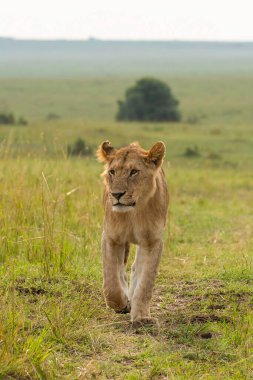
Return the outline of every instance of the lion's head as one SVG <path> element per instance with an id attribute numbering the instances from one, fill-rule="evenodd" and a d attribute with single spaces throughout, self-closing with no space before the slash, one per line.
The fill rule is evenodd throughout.
<path id="1" fill-rule="evenodd" d="M 133 143 L 126 147 L 116 149 L 112 147 L 109 141 L 105 141 L 100 146 L 97 152 L 97 156 L 100 161 L 105 163 L 105 171 L 103 175 L 106 189 L 106 193 L 111 203 L 113 211 L 119 211 L 124 212 L 132 210 L 141 206 L 155 193 L 156 187 L 156 177 L 162 164 L 165 152 L 165 146 L 163 142 L 157 142 L 151 149 L 147 151 L 141 148 L 138 143 Z"/>

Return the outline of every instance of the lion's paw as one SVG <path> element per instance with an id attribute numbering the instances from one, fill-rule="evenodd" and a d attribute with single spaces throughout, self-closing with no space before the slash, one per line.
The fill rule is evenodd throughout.
<path id="1" fill-rule="evenodd" d="M 159 326 L 158 320 L 155 318 L 147 317 L 143 317 L 145 318 L 142 318 L 132 321 L 132 327 L 136 329 L 136 328 L 152 326 Z"/>
<path id="2" fill-rule="evenodd" d="M 131 309 L 131 306 L 129 301 L 126 306 L 122 309 L 118 310 L 114 310 L 117 312 L 115 313 L 121 314 L 125 314 L 130 313 Z"/>

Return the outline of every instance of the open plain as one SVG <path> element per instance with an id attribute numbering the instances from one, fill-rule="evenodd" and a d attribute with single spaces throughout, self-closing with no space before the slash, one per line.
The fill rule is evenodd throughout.
<path id="1" fill-rule="evenodd" d="M 0 125 L 0 379 L 34 379 L 198 379 L 249 379 L 253 377 L 253 182 L 253 74 L 238 67 L 236 71 L 227 73 L 223 70 L 198 74 L 191 72 L 162 73 L 159 77 L 168 83 L 179 100 L 183 118 L 181 123 L 119 123 L 114 120 L 118 99 L 122 99 L 125 89 L 139 77 L 139 73 L 133 73 L 68 77 L 0 77 L 1 112 L 7 110 L 28 120 L 28 125 Z M 101 142 L 108 139 L 117 147 L 138 140 L 146 149 L 159 140 L 163 140 L 167 148 L 164 166 L 169 186 L 171 199 L 169 219 L 164 236 L 164 250 L 152 302 L 152 314 L 160 320 L 160 327 L 135 330 L 130 325 L 128 315 L 118 315 L 106 308 L 101 289 L 102 279 L 100 240 L 103 222 L 101 173 L 103 169 L 93 155 L 86 157 L 67 157 L 67 144 L 73 144 L 77 138 L 82 138 L 94 151 Z M 134 253 L 132 247 L 129 269 Z"/>

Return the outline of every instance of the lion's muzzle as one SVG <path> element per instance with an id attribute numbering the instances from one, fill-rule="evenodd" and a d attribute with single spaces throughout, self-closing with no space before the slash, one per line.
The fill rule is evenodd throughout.
<path id="1" fill-rule="evenodd" d="M 111 193 L 113 197 L 117 199 L 119 201 L 122 196 L 127 192 L 125 191 L 126 192 L 121 192 Z"/>

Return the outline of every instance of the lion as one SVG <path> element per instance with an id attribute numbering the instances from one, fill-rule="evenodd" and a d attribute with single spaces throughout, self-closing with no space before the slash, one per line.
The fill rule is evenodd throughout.
<path id="1" fill-rule="evenodd" d="M 169 200 L 166 180 L 162 165 L 165 153 L 165 146 L 163 142 L 158 142 L 147 151 L 141 148 L 138 143 L 133 143 L 128 146 L 116 149 L 108 141 L 104 141 L 100 146 L 97 152 L 98 161 L 105 163 L 105 170 L 103 174 L 105 190 L 103 200 L 105 212 L 102 240 L 103 276 L 103 291 L 107 306 L 113 309 L 118 313 L 130 313 L 131 322 L 136 325 L 153 324 L 157 321 L 150 316 L 150 304 L 154 283 L 163 249 L 162 236 L 165 225 Z M 130 243 L 136 244 L 136 256 L 131 271 L 129 289 L 125 268 L 129 253 Z"/>

